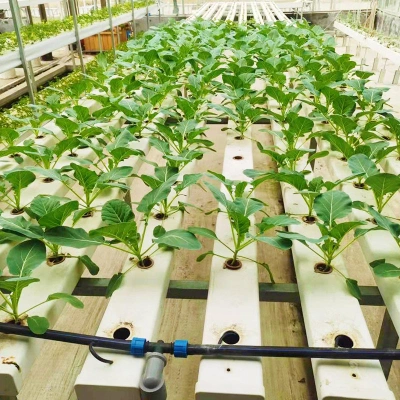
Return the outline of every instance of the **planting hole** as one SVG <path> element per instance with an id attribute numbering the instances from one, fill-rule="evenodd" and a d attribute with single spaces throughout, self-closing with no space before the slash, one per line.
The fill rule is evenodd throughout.
<path id="1" fill-rule="evenodd" d="M 234 139 L 237 140 L 244 140 L 244 136 L 235 136 Z"/>
<path id="2" fill-rule="evenodd" d="M 242 265 L 241 261 L 237 260 L 234 261 L 233 259 L 229 259 L 224 262 L 224 268 L 225 268 L 233 270 L 239 269 L 243 266 Z"/>
<path id="3" fill-rule="evenodd" d="M 154 215 L 154 218 L 157 220 L 164 220 L 168 218 L 168 216 L 163 213 L 158 213 Z"/>
<path id="4" fill-rule="evenodd" d="M 120 327 L 114 331 L 113 336 L 114 339 L 119 339 L 124 340 L 128 339 L 131 333 L 129 329 L 125 327 Z"/>
<path id="5" fill-rule="evenodd" d="M 232 370 L 229 368 L 227 368 L 227 372 L 230 372 Z"/>
<path id="6" fill-rule="evenodd" d="M 357 378 L 357 374 L 353 373 L 352 372 L 352 377 Z"/>
<path id="7" fill-rule="evenodd" d="M 302 221 L 308 224 L 314 224 L 316 221 L 316 217 L 312 216 L 303 216 L 302 219 Z"/>
<path id="8" fill-rule="evenodd" d="M 375 219 L 373 218 L 367 218 L 367 221 L 373 223 L 371 224 L 377 225 L 377 223 Z"/>
<path id="9" fill-rule="evenodd" d="M 67 155 L 70 157 L 77 157 L 79 156 L 75 153 L 71 153 Z"/>
<path id="10" fill-rule="evenodd" d="M 341 335 L 336 336 L 335 339 L 335 347 L 346 348 L 353 348 L 354 344 L 352 339 L 349 336 L 340 334 Z"/>
<path id="11" fill-rule="evenodd" d="M 35 138 L 38 139 L 43 139 L 44 137 L 44 135 L 39 135 Z"/>
<path id="12" fill-rule="evenodd" d="M 353 181 L 353 186 L 358 189 L 365 189 L 365 185 L 364 183 L 354 182 Z"/>
<path id="13" fill-rule="evenodd" d="M 242 160 L 243 158 L 243 156 L 234 156 L 233 159 L 236 160 Z"/>
<path id="14" fill-rule="evenodd" d="M 47 265 L 52 266 L 60 264 L 65 261 L 66 257 L 65 255 L 59 255 L 55 256 L 52 256 L 48 257 L 46 261 Z"/>
<path id="15" fill-rule="evenodd" d="M 334 269 L 330 266 L 324 263 L 317 263 L 314 267 L 314 271 L 317 273 L 326 274 L 330 274 L 333 270 Z"/>
<path id="16" fill-rule="evenodd" d="M 20 157 L 20 154 L 18 153 L 14 153 L 16 154 L 11 154 L 9 157 L 9 158 L 13 158 Z"/>
<path id="17" fill-rule="evenodd" d="M 43 180 L 44 183 L 49 183 L 54 182 L 54 179 L 49 177 L 45 178 Z"/>
<path id="18" fill-rule="evenodd" d="M 12 208 L 11 214 L 14 215 L 19 215 L 23 213 L 24 213 L 24 209 L 22 208 L 23 209 L 18 209 L 14 208 L 13 210 Z"/>
<path id="19" fill-rule="evenodd" d="M 182 181 L 177 180 L 174 184 L 174 185 L 178 185 L 182 183 Z"/>
<path id="20" fill-rule="evenodd" d="M 346 157 L 342 157 L 341 156 L 340 161 L 347 162 L 347 158 Z"/>
<path id="21" fill-rule="evenodd" d="M 388 136 L 382 136 L 382 139 L 386 140 L 390 140 L 391 138 Z"/>
<path id="22" fill-rule="evenodd" d="M 329 124 L 329 121 L 325 120 L 321 122 L 323 123 L 321 124 L 325 124 L 325 125 Z"/>
<path id="23" fill-rule="evenodd" d="M 228 331 L 226 331 L 221 337 L 219 341 L 219 344 L 223 343 L 231 345 L 237 344 L 239 342 L 240 338 L 239 334 L 237 332 L 230 330 Z"/>
<path id="24" fill-rule="evenodd" d="M 138 267 L 144 269 L 146 269 L 151 268 L 154 264 L 154 260 L 149 257 L 147 257 L 137 263 Z"/>
<path id="25" fill-rule="evenodd" d="M 83 215 L 82 218 L 89 218 L 93 216 L 93 211 L 89 211 Z"/>

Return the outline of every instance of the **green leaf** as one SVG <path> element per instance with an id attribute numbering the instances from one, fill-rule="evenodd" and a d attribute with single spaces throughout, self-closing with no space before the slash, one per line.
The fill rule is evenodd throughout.
<path id="1" fill-rule="evenodd" d="M 314 122 L 310 119 L 305 117 L 298 116 L 298 117 L 289 122 L 289 128 L 290 130 L 295 132 L 297 137 L 305 134 L 306 133 L 311 132 L 314 126 Z"/>
<path id="2" fill-rule="evenodd" d="M 88 270 L 91 275 L 97 275 L 100 269 L 99 269 L 98 265 L 91 260 L 89 256 L 85 255 L 77 257 L 79 258 L 79 259 Z"/>
<path id="3" fill-rule="evenodd" d="M 43 334 L 48 330 L 50 325 L 48 320 L 44 317 L 37 316 L 27 317 L 27 321 L 29 329 L 35 334 L 39 335 Z"/>
<path id="4" fill-rule="evenodd" d="M 356 280 L 348 278 L 346 278 L 346 285 L 351 295 L 358 299 L 359 300 L 361 300 L 362 297 L 360 289 Z"/>
<path id="5" fill-rule="evenodd" d="M 343 238 L 344 236 L 352 230 L 361 225 L 365 225 L 365 222 L 361 221 L 351 221 L 349 222 L 345 222 L 338 224 L 333 227 L 330 232 L 330 236 L 334 237 L 339 243 Z"/>
<path id="6" fill-rule="evenodd" d="M 67 135 L 65 136 L 69 136 L 71 135 L 79 129 L 79 124 L 78 124 L 70 119 L 65 117 L 66 118 L 58 118 L 55 120 L 55 124 Z"/>
<path id="7" fill-rule="evenodd" d="M 13 218 L 5 218 L 0 216 L 0 226 L 4 229 L 8 231 L 22 235 L 25 237 L 34 238 L 43 238 L 43 233 L 40 227 L 34 226 L 31 222 L 27 221 L 24 217 L 20 216 Z"/>
<path id="8" fill-rule="evenodd" d="M 116 290 L 120 287 L 124 277 L 124 274 L 122 273 L 117 273 L 112 276 L 106 290 L 106 298 L 107 298 L 111 297 L 115 290 Z"/>
<path id="9" fill-rule="evenodd" d="M 329 237 L 327 236 L 323 236 L 319 238 L 310 238 L 298 233 L 292 232 L 277 231 L 277 235 L 280 237 L 287 238 L 293 240 L 298 240 L 301 242 L 307 242 L 316 244 L 324 241 Z"/>
<path id="10" fill-rule="evenodd" d="M 13 190 L 17 192 L 21 192 L 21 189 L 25 188 L 35 181 L 36 177 L 35 174 L 29 171 L 23 170 L 19 170 L 17 171 L 7 172 L 4 174 L 5 178 L 11 185 Z"/>
<path id="11" fill-rule="evenodd" d="M 355 109 L 356 105 L 355 101 L 350 97 L 346 95 L 340 95 L 340 96 L 334 99 L 332 103 L 335 113 L 343 116 L 348 115 L 352 115 Z"/>
<path id="12" fill-rule="evenodd" d="M 353 132 L 357 127 L 357 123 L 352 119 L 343 115 L 332 115 L 330 118 L 331 122 L 332 122 L 346 134 L 349 134 Z"/>
<path id="13" fill-rule="evenodd" d="M 373 191 L 377 198 L 383 198 L 384 195 L 397 192 L 400 188 L 400 178 L 399 176 L 387 173 L 379 173 L 381 174 L 374 175 L 367 178 L 365 182 Z"/>
<path id="14" fill-rule="evenodd" d="M 63 300 L 70 304 L 71 305 L 76 308 L 82 309 L 84 306 L 83 302 L 74 296 L 66 293 L 54 293 L 49 295 L 47 299 L 48 301 L 57 300 Z"/>
<path id="15" fill-rule="evenodd" d="M 368 206 L 368 210 L 370 214 L 373 218 L 379 227 L 383 228 L 383 229 L 388 231 L 395 239 L 398 239 L 400 235 L 400 225 L 392 221 L 385 217 L 375 210 L 372 207 Z"/>
<path id="16" fill-rule="evenodd" d="M 282 250 L 287 250 L 291 248 L 292 246 L 292 241 L 288 238 L 281 237 L 279 236 L 275 237 L 257 236 L 251 236 L 251 237 L 260 242 L 261 242 L 265 243 Z"/>
<path id="17" fill-rule="evenodd" d="M 339 136 L 336 135 L 331 132 L 325 132 L 323 135 L 323 139 L 328 141 L 331 145 L 332 150 L 334 150 L 338 151 L 347 159 L 349 159 L 354 153 L 355 152 L 352 146 L 347 143 L 344 139 Z"/>
<path id="18" fill-rule="evenodd" d="M 92 246 L 97 246 L 103 244 L 104 242 L 103 238 L 99 236 L 90 236 L 84 229 L 80 228 L 63 227 L 58 227 L 52 228 L 44 233 L 44 237 L 46 240 L 54 244 L 76 248 L 84 248 Z"/>
<path id="19" fill-rule="evenodd" d="M 331 228 L 336 219 L 343 218 L 350 214 L 352 210 L 352 202 L 349 196 L 345 193 L 341 191 L 328 191 L 324 193 L 317 196 L 314 202 L 314 209 L 318 217 Z"/>
<path id="20" fill-rule="evenodd" d="M 197 174 L 187 174 L 183 176 L 183 178 L 182 182 L 175 187 L 175 190 L 177 193 L 192 185 L 197 183 L 199 179 L 204 175 L 200 173 L 195 173 Z"/>
<path id="21" fill-rule="evenodd" d="M 38 221 L 41 226 L 48 228 L 52 228 L 57 227 L 63 225 L 66 220 L 71 214 L 71 213 L 79 208 L 79 201 L 70 201 L 66 203 L 51 211 L 45 215 L 41 217 Z"/>
<path id="22" fill-rule="evenodd" d="M 108 172 L 102 173 L 98 178 L 99 183 L 104 183 L 112 181 L 117 181 L 121 179 L 129 177 L 132 174 L 133 168 L 128 166 L 124 166 L 122 167 L 117 167 L 112 170 Z"/>
<path id="23" fill-rule="evenodd" d="M 268 217 L 264 217 L 261 222 L 261 223 L 255 225 L 260 229 L 261 234 L 268 230 L 274 227 L 282 226 L 297 225 L 301 223 L 297 220 L 286 215 L 276 215 L 278 216 Z"/>
<path id="24" fill-rule="evenodd" d="M 209 251 L 207 252 L 202 254 L 196 258 L 196 261 L 199 262 L 203 261 L 208 255 L 214 255 L 213 251 Z"/>
<path id="25" fill-rule="evenodd" d="M 16 297 L 18 298 L 21 291 L 26 287 L 33 283 L 39 282 L 41 280 L 40 279 L 27 276 L 22 276 L 24 277 L 11 278 L 4 281 L 0 281 L 0 289 L 3 290 L 7 291 L 11 293 L 15 293 Z"/>
<path id="26" fill-rule="evenodd" d="M 29 276 L 33 270 L 40 266 L 46 259 L 46 248 L 43 242 L 39 240 L 28 240 L 17 245 L 12 248 L 8 254 L 6 260 L 10 273 L 14 275 L 21 276 Z"/>
<path id="27" fill-rule="evenodd" d="M 50 196 L 44 196 L 38 195 L 40 196 L 35 197 L 33 201 L 31 203 L 29 208 L 38 218 L 42 217 L 47 214 L 54 210 L 60 206 L 60 200 L 57 198 Z"/>
<path id="28" fill-rule="evenodd" d="M 123 201 L 118 199 L 114 199 L 108 201 L 103 205 L 101 213 L 102 220 L 110 224 L 114 224 L 122 222 L 129 222 L 134 220 L 134 214 L 131 209 L 130 205 Z"/>
<path id="29" fill-rule="evenodd" d="M 373 175 L 379 174 L 379 171 L 375 163 L 364 154 L 355 154 L 348 159 L 348 165 L 351 170 L 353 174 L 360 174 L 367 178 Z"/>
<path id="30" fill-rule="evenodd" d="M 229 203 L 229 204 L 228 208 L 247 217 L 263 209 L 264 205 L 264 203 L 256 199 L 248 198 L 237 198 L 232 202 L 234 203 Z"/>
<path id="31" fill-rule="evenodd" d="M 76 179 L 86 192 L 90 192 L 96 187 L 98 179 L 99 179 L 98 175 L 93 171 L 74 163 L 73 163 L 69 166 L 75 171 L 73 176 Z"/>
<path id="32" fill-rule="evenodd" d="M 120 242 L 132 244 L 137 245 L 138 238 L 137 231 L 137 226 L 135 221 L 126 222 L 118 223 L 99 228 L 91 231 L 89 233 L 91 237 L 99 235 L 117 240 Z"/>
<path id="33" fill-rule="evenodd" d="M 198 240 L 194 234 L 188 231 L 180 229 L 175 229 L 167 232 L 163 235 L 153 240 L 155 243 L 162 244 L 170 247 L 177 248 L 183 248 L 193 250 L 197 250 L 201 248 L 201 244 Z"/>
<path id="34" fill-rule="evenodd" d="M 189 226 L 188 231 L 196 235 L 199 235 L 208 238 L 215 239 L 213 240 L 218 240 L 218 238 L 215 233 L 211 230 L 206 228 L 198 227 L 190 227 Z"/>
<path id="35" fill-rule="evenodd" d="M 208 182 L 204 182 L 204 183 L 210 190 L 216 200 L 227 208 L 229 204 L 224 193 L 222 192 L 216 187 Z"/>
<path id="36" fill-rule="evenodd" d="M 376 265 L 373 268 L 374 274 L 381 277 L 387 277 L 385 278 L 394 277 L 400 277 L 400 268 L 399 268 L 394 265 L 390 263 L 387 263 L 383 262 Z M 372 266 L 371 264 L 373 263 L 369 264 Z"/>
<path id="37" fill-rule="evenodd" d="M 165 228 L 163 226 L 159 225 L 155 227 L 153 231 L 153 236 L 156 237 L 156 238 L 161 236 L 165 234 L 166 232 Z"/>

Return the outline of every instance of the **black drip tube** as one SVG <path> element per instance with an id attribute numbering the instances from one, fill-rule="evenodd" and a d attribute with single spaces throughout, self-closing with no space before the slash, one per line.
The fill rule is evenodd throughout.
<path id="1" fill-rule="evenodd" d="M 187 344 L 187 355 L 216 356 L 243 357 L 279 357 L 302 358 L 348 359 L 400 360 L 400 350 L 392 349 L 387 349 L 335 348 L 291 347 L 269 346 L 251 346 L 218 344 L 213 345 Z M 106 348 L 131 353 L 131 340 L 113 339 L 95 336 L 53 330 L 49 330 L 45 333 L 41 335 L 35 334 L 26 327 L 12 324 L 0 323 L 0 333 L 19 335 L 48 340 L 58 341 L 83 345 L 100 348 Z M 155 352 L 169 354 L 174 354 L 174 343 L 165 343 L 160 341 L 158 342 L 146 342 L 144 348 L 144 353 Z"/>

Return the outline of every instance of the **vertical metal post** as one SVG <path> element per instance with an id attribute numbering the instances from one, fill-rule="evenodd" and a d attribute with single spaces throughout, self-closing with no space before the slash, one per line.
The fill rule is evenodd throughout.
<path id="1" fill-rule="evenodd" d="M 185 15 L 185 2 L 186 1 L 182 0 L 182 15 Z"/>
<path id="2" fill-rule="evenodd" d="M 391 348 L 394 349 L 396 348 L 398 343 L 399 337 L 397 333 L 387 309 L 386 309 L 384 315 L 380 332 L 376 348 L 379 349 Z M 380 363 L 386 379 L 388 379 L 393 360 L 381 360 Z"/>
<path id="3" fill-rule="evenodd" d="M 392 83 L 397 85 L 399 83 L 400 77 L 400 68 L 398 68 L 394 75 L 393 80 L 393 82 Z"/>
<path id="4" fill-rule="evenodd" d="M 136 24 L 135 17 L 134 4 L 134 0 L 131 0 L 132 16 L 132 26 L 134 38 L 136 39 Z"/>
<path id="5" fill-rule="evenodd" d="M 386 66 L 388 59 L 386 58 L 384 58 L 384 65 L 380 72 L 378 80 L 379 83 L 383 83 L 384 77 L 386 73 Z"/>
<path id="6" fill-rule="evenodd" d="M 102 48 L 102 41 L 101 34 L 99 33 L 97 34 L 98 40 L 98 44 L 100 53 L 102 53 L 103 49 Z M 94 0 L 94 8 L 97 13 L 98 8 L 97 4 L 97 0 Z"/>
<path id="7" fill-rule="evenodd" d="M 110 0 L 107 0 L 107 5 L 109 18 L 109 22 L 111 35 L 111 40 L 113 52 L 114 58 L 116 54 L 115 40 L 114 35 L 113 25 L 112 14 L 111 9 Z"/>
<path id="8" fill-rule="evenodd" d="M 17 0 L 9 0 L 10 8 L 14 25 L 15 32 L 19 49 L 20 58 L 24 71 L 26 81 L 30 100 L 32 104 L 35 104 L 35 96 L 34 96 L 36 89 L 34 81 L 34 76 L 32 67 L 30 62 L 27 62 L 25 54 L 24 47 L 21 35 L 22 20 L 21 18 L 20 9 Z"/>
<path id="9" fill-rule="evenodd" d="M 148 0 L 146 0 L 146 19 L 147 25 L 147 29 L 148 31 L 150 26 L 149 19 L 149 9 Z"/>
<path id="10" fill-rule="evenodd" d="M 79 56 L 82 72 L 85 73 L 85 67 L 83 57 L 82 49 L 80 40 L 79 29 L 75 5 L 75 0 L 69 0 L 69 4 L 70 12 L 73 18 L 75 34 L 76 39 L 77 51 Z"/>
<path id="11" fill-rule="evenodd" d="M 377 54 L 374 60 L 372 68 L 373 71 L 377 71 L 378 70 L 379 60 L 379 55 Z"/>

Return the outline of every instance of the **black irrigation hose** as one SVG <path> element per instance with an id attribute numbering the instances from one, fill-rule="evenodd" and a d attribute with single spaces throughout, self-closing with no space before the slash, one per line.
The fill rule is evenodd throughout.
<path id="1" fill-rule="evenodd" d="M 188 344 L 187 349 L 187 355 L 222 356 L 247 357 L 280 357 L 303 358 L 346 359 L 353 359 L 400 360 L 400 350 L 392 349 L 330 348 L 313 348 L 291 347 L 267 346 L 253 346 L 231 345 L 220 344 L 216 345 L 206 345 Z M 96 336 L 73 333 L 53 330 L 49 330 L 45 333 L 41 335 L 34 334 L 29 328 L 17 325 L 4 323 L 0 323 L 0 332 L 8 334 L 13 334 L 30 337 L 64 342 L 90 346 L 90 347 L 105 348 L 124 351 L 130 354 L 131 348 L 131 340 L 126 340 L 105 338 Z M 145 352 L 152 352 L 156 351 L 168 354 L 173 354 L 174 343 L 152 342 L 147 342 L 145 348 Z"/>

